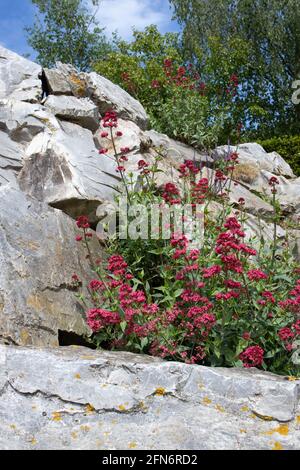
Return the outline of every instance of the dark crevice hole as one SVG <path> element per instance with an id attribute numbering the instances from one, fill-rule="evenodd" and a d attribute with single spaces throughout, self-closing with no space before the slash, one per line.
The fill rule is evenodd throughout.
<path id="1" fill-rule="evenodd" d="M 87 347 L 91 349 L 96 349 L 96 346 L 83 337 L 73 332 L 64 331 L 62 330 L 58 330 L 58 338 L 59 346 L 70 346 L 74 345 Z"/>

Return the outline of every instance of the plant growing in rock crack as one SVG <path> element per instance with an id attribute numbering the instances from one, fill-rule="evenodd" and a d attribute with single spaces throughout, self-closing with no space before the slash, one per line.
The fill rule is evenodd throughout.
<path id="1" fill-rule="evenodd" d="M 127 198 L 127 209 L 132 209 L 136 203 L 144 206 L 147 214 L 140 222 L 144 229 L 148 227 L 148 217 L 154 204 L 161 209 L 179 209 L 187 204 L 204 215 L 204 237 L 199 247 L 184 233 L 176 232 L 176 219 L 171 217 L 169 226 L 171 237 L 163 238 L 161 231 L 153 236 L 122 239 L 117 235 L 124 227 L 119 226 L 116 235 L 106 240 L 107 260 L 93 260 L 89 245 L 92 235 L 87 218 L 83 216 L 76 221 L 81 232 L 76 239 L 86 246 L 95 275 L 87 284 L 89 296 L 85 299 L 87 322 L 93 333 L 92 339 L 98 347 L 147 353 L 167 359 L 214 366 L 234 366 L 257 367 L 277 373 L 293 375 L 299 374 L 299 365 L 296 360 L 300 335 L 300 268 L 293 260 L 285 243 L 278 239 L 277 228 L 279 217 L 276 195 L 277 178 L 271 178 L 274 213 L 274 238 L 260 246 L 260 240 L 246 237 L 247 216 L 244 199 L 239 200 L 235 210 L 227 200 L 239 153 L 231 153 L 218 169 L 207 177 L 204 169 L 191 160 L 180 165 L 178 182 L 168 181 L 158 188 L 157 179 L 160 173 L 160 154 L 151 162 L 140 160 L 136 168 L 140 189 L 136 192 L 133 174 L 127 175 L 126 164 L 130 158 L 129 149 L 124 148 L 117 152 L 116 141 L 120 135 L 116 113 L 108 112 L 102 121 L 102 137 L 111 139 L 114 157 Z M 79 289 L 82 281 L 75 276 L 74 283 Z M 106 159 L 107 150 L 103 149 L 99 152 Z"/>

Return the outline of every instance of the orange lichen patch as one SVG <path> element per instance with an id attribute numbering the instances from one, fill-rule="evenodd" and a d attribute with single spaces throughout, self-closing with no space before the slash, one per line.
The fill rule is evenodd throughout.
<path id="1" fill-rule="evenodd" d="M 242 412 L 246 412 L 250 411 L 248 406 L 243 406 L 241 409 Z"/>
<path id="2" fill-rule="evenodd" d="M 59 412 L 53 412 L 52 415 L 52 420 L 55 421 L 61 421 L 62 417 L 61 418 L 61 413 Z"/>
<path id="3" fill-rule="evenodd" d="M 89 413 L 93 413 L 95 412 L 95 408 L 90 404 L 87 404 L 86 407 L 86 412 Z"/>
<path id="4" fill-rule="evenodd" d="M 300 424 L 300 415 L 296 416 L 296 423 L 299 424 Z"/>
<path id="5" fill-rule="evenodd" d="M 287 379 L 290 381 L 299 381 L 300 379 L 299 377 L 289 376 Z"/>
<path id="6" fill-rule="evenodd" d="M 275 451 L 282 450 L 283 450 L 283 447 L 281 443 L 276 441 L 275 440 L 272 450 L 277 450 Z"/>
<path id="7" fill-rule="evenodd" d="M 208 405 L 212 403 L 211 399 L 208 399 L 210 398 L 206 396 L 206 397 L 203 398 L 202 403 L 206 405 Z"/>
<path id="8" fill-rule="evenodd" d="M 283 424 L 271 430 L 265 432 L 262 434 L 269 435 L 274 435 L 272 434 L 277 433 L 283 436 L 287 436 L 289 433 L 289 429 L 288 425 L 284 424 Z"/>
<path id="9" fill-rule="evenodd" d="M 106 388 L 108 385 L 109 384 L 101 384 L 101 388 Z"/>
<path id="10" fill-rule="evenodd" d="M 78 373 L 76 374 L 75 375 L 76 380 L 77 379 L 81 379 L 81 377 L 79 373 Z"/>
<path id="11" fill-rule="evenodd" d="M 161 387 L 157 387 L 159 388 L 156 388 L 155 393 L 155 395 L 162 396 L 163 396 L 167 393 L 166 392 L 165 388 Z"/>
<path id="12" fill-rule="evenodd" d="M 93 356 L 86 355 L 79 357 L 82 359 L 90 360 L 94 360 L 96 358 Z"/>
<path id="13" fill-rule="evenodd" d="M 82 431 L 86 432 L 90 431 L 90 426 L 88 425 L 81 425 L 80 428 Z"/>
<path id="14" fill-rule="evenodd" d="M 201 391 L 202 390 L 205 388 L 204 384 L 200 383 L 199 382 L 198 387 Z"/>
<path id="15" fill-rule="evenodd" d="M 32 438 L 30 442 L 31 445 L 36 445 L 37 444 L 37 440 L 34 438 Z"/>
<path id="16" fill-rule="evenodd" d="M 34 410 L 38 408 L 37 407 L 36 405 L 32 405 L 32 409 Z"/>
<path id="17" fill-rule="evenodd" d="M 71 436 L 73 439 L 77 439 L 78 435 L 78 433 L 77 432 L 73 432 L 72 431 Z"/>
<path id="18" fill-rule="evenodd" d="M 225 412 L 224 406 L 223 408 L 222 406 L 217 404 L 216 406 L 215 404 L 215 409 L 220 412 Z"/>
<path id="19" fill-rule="evenodd" d="M 11 429 L 16 430 L 16 425 L 15 424 L 11 424 L 10 427 Z"/>
<path id="20" fill-rule="evenodd" d="M 123 405 L 119 405 L 118 408 L 120 411 L 126 411 L 126 407 Z"/>
<path id="21" fill-rule="evenodd" d="M 248 432 L 244 429 L 240 429 L 240 433 L 246 433 Z"/>
<path id="22" fill-rule="evenodd" d="M 133 449 L 137 447 L 137 444 L 134 442 L 130 442 L 128 446 L 129 449 Z"/>

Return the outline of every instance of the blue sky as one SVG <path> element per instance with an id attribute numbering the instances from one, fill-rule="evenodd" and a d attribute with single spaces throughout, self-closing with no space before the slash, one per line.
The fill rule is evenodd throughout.
<path id="1" fill-rule="evenodd" d="M 178 25 L 171 21 L 172 14 L 167 0 L 102 0 L 98 15 L 98 19 L 101 26 L 105 27 L 108 35 L 116 29 L 123 38 L 130 39 L 133 25 L 138 29 L 142 29 L 146 26 L 153 23 L 158 25 L 161 32 L 178 30 Z M 30 54 L 32 59 L 36 55 L 26 43 L 26 39 L 24 27 L 33 23 L 34 15 L 34 8 L 30 0 L 0 0 L 0 44 L 20 54 Z"/>

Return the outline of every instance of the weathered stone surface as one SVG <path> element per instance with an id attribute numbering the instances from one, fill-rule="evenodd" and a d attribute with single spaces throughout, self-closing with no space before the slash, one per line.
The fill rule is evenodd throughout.
<path id="1" fill-rule="evenodd" d="M 82 248 L 75 240 L 75 234 L 76 230 L 74 221 L 60 211 L 48 207 L 27 196 L 19 190 L 6 185 L 0 187 L 0 337 L 10 342 L 25 345 L 58 345 L 58 330 L 67 331 L 72 331 L 78 334 L 86 333 L 87 329 L 82 316 L 82 309 L 76 300 L 71 281 L 72 274 L 76 271 L 79 277 L 90 270 Z"/>
<path id="2" fill-rule="evenodd" d="M 114 199 L 115 187 L 121 182 L 115 169 L 116 165 L 114 161 L 107 156 L 99 155 L 94 143 L 93 134 L 88 130 L 70 122 L 60 122 L 60 129 L 53 132 L 46 131 L 35 136 L 26 150 L 23 168 L 19 176 L 19 183 L 22 190 L 40 200 L 62 209 L 71 216 L 76 217 L 83 213 L 91 217 L 91 221 L 95 222 L 96 208 L 101 202 Z"/>
<path id="3" fill-rule="evenodd" d="M 226 158 L 231 153 L 237 151 L 239 155 L 239 162 L 243 164 L 249 164 L 262 170 L 265 170 L 277 175 L 281 175 L 289 177 L 294 177 L 293 171 L 288 163 L 276 152 L 268 153 L 264 150 L 262 146 L 256 143 L 247 143 L 237 146 L 239 147 L 231 146 L 221 146 L 214 150 L 214 158 Z"/>
<path id="4" fill-rule="evenodd" d="M 0 99 L 9 97 L 10 95 L 23 101 L 36 101 L 38 95 L 41 94 L 41 86 L 38 77 L 41 67 L 34 63 L 1 46 L 0 47 Z"/>
<path id="5" fill-rule="evenodd" d="M 49 88 L 50 93 L 54 95 L 72 95 L 72 90 L 67 78 L 67 74 L 65 74 L 61 71 L 57 69 L 51 69 L 45 68 L 44 71 Z"/>
<path id="6" fill-rule="evenodd" d="M 163 151 L 165 152 L 166 156 L 172 159 L 174 165 L 182 163 L 187 160 L 191 160 L 196 162 L 200 162 L 208 166 L 212 164 L 214 160 L 211 156 L 199 152 L 192 147 L 180 142 L 170 138 L 166 135 L 158 132 L 154 130 L 145 131 L 144 135 L 148 137 L 151 141 L 153 146 L 157 148 L 162 147 Z"/>
<path id="7" fill-rule="evenodd" d="M 87 98 L 77 98 L 73 96 L 60 96 L 50 95 L 46 100 L 44 104 L 47 109 L 57 117 L 77 124 L 92 131 L 98 130 L 99 125 L 99 114 L 98 109 L 92 101 Z"/>
<path id="8" fill-rule="evenodd" d="M 7 134 L 1 131 L 0 132 L 0 186 L 4 184 L 17 182 L 16 181 L 17 172 L 18 173 L 22 167 L 22 156 L 23 150 L 21 146 L 15 142 L 11 140 Z"/>
<path id="9" fill-rule="evenodd" d="M 254 370 L 211 368 L 162 361 L 147 356 L 91 350 L 80 347 L 73 347 L 50 350 L 0 346 L 0 448 L 5 449 L 104 449 L 112 450 L 141 449 L 213 450 L 230 449 L 238 450 L 249 449 L 271 450 L 278 448 L 289 450 L 300 449 L 299 400 L 300 381 L 290 382 L 284 378 Z"/>
<path id="10" fill-rule="evenodd" d="M 117 113 L 119 117 L 135 122 L 141 129 L 146 129 L 148 125 L 148 117 L 142 105 L 124 90 L 107 79 L 94 72 L 87 74 L 81 74 L 84 78 L 86 83 L 88 96 L 96 103 L 101 114 L 105 113 L 108 110 L 112 109 Z"/>
<path id="11" fill-rule="evenodd" d="M 10 137 L 13 141 L 27 145 L 38 133 L 43 132 L 45 128 L 49 131 L 59 130 L 60 126 L 56 118 L 47 110 L 39 104 L 33 104 L 11 99 L 0 100 L 0 128 L 4 130 Z"/>

